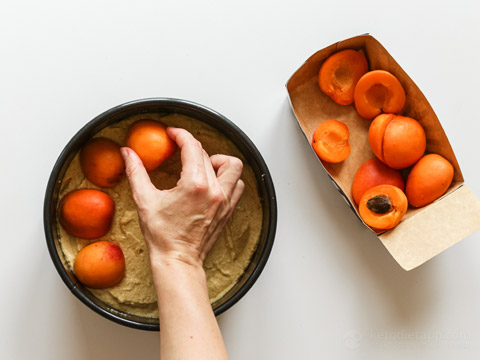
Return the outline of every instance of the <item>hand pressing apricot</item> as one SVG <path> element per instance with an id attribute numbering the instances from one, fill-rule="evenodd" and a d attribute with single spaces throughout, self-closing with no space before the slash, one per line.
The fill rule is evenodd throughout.
<path id="1" fill-rule="evenodd" d="M 359 204 L 359 212 L 361 217 L 367 225 L 375 229 L 382 230 L 390 229 L 396 226 L 401 220 L 407 211 L 408 205 L 407 197 L 405 195 L 402 190 L 392 185 L 380 185 L 367 190 L 363 195 Z"/>
<path id="2" fill-rule="evenodd" d="M 405 104 L 406 98 L 405 92 L 401 84 L 395 76 L 388 72 L 383 70 L 374 70 L 367 73 L 360 78 L 355 88 L 354 95 L 355 107 L 360 116 L 368 119 L 372 119 L 381 113 L 399 113 L 403 108 Z"/>
<path id="3" fill-rule="evenodd" d="M 404 191 L 405 188 L 403 179 L 399 171 L 389 167 L 376 158 L 373 158 L 363 163 L 357 171 L 353 180 L 352 189 L 352 195 L 356 204 L 359 204 L 362 196 L 367 190 L 379 185 L 393 185 Z"/>
<path id="4" fill-rule="evenodd" d="M 122 157 L 120 153 L 120 149 L 119 145 L 110 139 L 102 138 L 92 138 L 82 149 L 80 153 L 80 162 L 83 173 L 88 180 L 99 187 L 109 188 L 118 184 L 122 178 L 125 169 L 125 165 Z"/>
<path id="5" fill-rule="evenodd" d="M 374 119 L 370 126 L 368 136 L 369 143 L 374 154 L 384 163 L 390 167 L 396 169 L 401 169 L 412 165 L 422 157 L 426 148 L 426 134 L 419 122 L 411 118 L 392 114 L 381 114 Z"/>
<path id="6" fill-rule="evenodd" d="M 178 145 L 181 151 L 182 172 L 176 186 L 168 190 L 158 190 L 152 183 L 137 154 L 129 148 L 122 148 L 122 154 L 126 163 L 126 174 L 131 186 L 133 198 L 137 206 L 140 226 L 149 250 L 152 265 L 156 263 L 163 263 L 163 260 L 176 260 L 200 268 L 206 256 L 231 216 L 243 192 L 245 185 L 240 178 L 243 167 L 242 161 L 235 157 L 218 154 L 209 157 L 199 141 L 184 129 L 168 127 L 167 132 Z"/>
<path id="7" fill-rule="evenodd" d="M 326 120 L 318 125 L 313 134 L 312 142 L 312 146 L 318 157 L 322 160 L 331 163 L 338 163 L 343 161 L 350 155 L 349 132 L 348 127 L 342 122 L 335 120 Z"/>
<path id="8" fill-rule="evenodd" d="M 107 194 L 101 191 L 92 189 L 80 189 L 67 193 L 61 200 L 59 206 L 59 220 L 61 225 L 70 235 L 85 239 L 95 239 L 106 235 L 110 229 L 112 223 L 115 207 L 113 199 Z"/>
<path id="9" fill-rule="evenodd" d="M 443 157 L 437 154 L 428 154 L 421 158 L 413 167 L 407 179 L 406 190 L 406 194 L 409 202 L 412 206 L 421 207 L 431 203 L 437 199 L 445 193 L 449 187 L 453 179 L 454 173 L 454 169 L 450 162 Z"/>
<path id="10" fill-rule="evenodd" d="M 125 258 L 123 252 L 119 246 L 109 241 L 99 241 L 88 245 L 79 251 L 75 259 L 74 266 L 74 272 L 79 281 L 87 287 L 98 289 L 102 289 L 111 287 L 119 283 L 123 278 L 125 274 Z"/>
<path id="11" fill-rule="evenodd" d="M 161 122 L 145 119 L 147 120 L 140 120 L 132 124 L 127 134 L 126 142 L 126 146 L 134 150 L 143 162 L 144 166 L 149 173 L 154 170 L 159 166 L 174 153 L 177 147 L 175 143 L 168 137 L 165 126 Z"/>
<path id="12" fill-rule="evenodd" d="M 358 81 L 368 70 L 368 64 L 364 55 L 357 51 L 348 49 L 333 54 L 325 60 L 320 69 L 318 79 L 319 85 L 322 91 L 334 101 L 338 104 L 343 105 L 348 105 L 353 103 L 354 97 L 354 90 Z"/>

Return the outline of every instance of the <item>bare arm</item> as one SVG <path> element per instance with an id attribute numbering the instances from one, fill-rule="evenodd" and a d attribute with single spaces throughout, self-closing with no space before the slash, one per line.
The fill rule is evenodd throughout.
<path id="1" fill-rule="evenodd" d="M 228 358 L 221 334 L 210 304 L 206 283 L 206 276 L 202 267 L 203 261 L 232 213 L 244 189 L 244 184 L 240 179 L 242 164 L 240 160 L 230 156 L 216 155 L 209 157 L 192 135 L 183 129 L 167 128 L 168 135 L 178 144 L 181 151 L 182 167 L 181 178 L 174 189 L 160 191 L 154 187 L 141 161 L 132 149 L 121 148 L 126 164 L 126 172 L 138 210 L 140 225 L 149 249 L 152 272 L 158 299 L 160 325 L 161 359 L 207 359 L 211 360 Z"/>

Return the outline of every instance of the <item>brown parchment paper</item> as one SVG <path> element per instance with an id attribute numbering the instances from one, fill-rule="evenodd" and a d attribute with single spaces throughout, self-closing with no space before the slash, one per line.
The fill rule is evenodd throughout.
<path id="1" fill-rule="evenodd" d="M 395 75 L 405 89 L 406 95 L 406 104 L 401 114 L 418 120 L 424 128 L 427 136 L 427 153 L 437 153 L 449 160 L 454 167 L 454 179 L 447 193 L 434 203 L 419 209 L 410 208 L 401 223 L 395 228 L 380 235 L 379 238 L 399 264 L 406 270 L 413 269 L 452 245 L 480 228 L 480 203 L 466 186 L 457 160 L 446 135 L 436 115 L 422 92 L 380 43 L 370 35 L 361 35 L 334 44 L 315 53 L 293 74 L 286 84 L 291 106 L 306 139 L 310 143 L 315 128 L 322 122 L 329 119 L 335 119 L 345 123 L 350 131 L 351 154 L 344 162 L 337 164 L 321 163 L 348 204 L 361 220 L 351 194 L 353 178 L 357 170 L 362 163 L 374 157 L 368 142 L 368 131 L 371 121 L 357 115 L 354 105 L 342 106 L 337 104 L 321 91 L 318 85 L 318 73 L 323 61 L 335 52 L 346 49 L 353 49 L 363 52 L 367 59 L 370 70 L 384 69 Z"/>

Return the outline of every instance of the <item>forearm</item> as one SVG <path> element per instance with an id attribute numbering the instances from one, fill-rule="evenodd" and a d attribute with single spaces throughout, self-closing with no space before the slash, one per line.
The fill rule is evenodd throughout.
<path id="1" fill-rule="evenodd" d="M 157 259 L 151 261 L 154 280 L 157 293 L 159 310 L 161 349 L 161 359 L 165 360 L 178 359 L 207 359 L 212 360 L 228 358 L 220 331 L 211 307 L 206 284 L 206 276 L 204 270 L 198 266 L 193 266 L 177 260 Z"/>

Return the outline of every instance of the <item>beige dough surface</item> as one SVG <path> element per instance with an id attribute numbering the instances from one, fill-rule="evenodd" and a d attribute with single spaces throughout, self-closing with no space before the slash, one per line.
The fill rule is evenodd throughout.
<path id="1" fill-rule="evenodd" d="M 141 119 L 149 119 L 158 120 L 167 125 L 184 128 L 191 132 L 202 144 L 209 155 L 220 153 L 239 157 L 244 163 L 242 178 L 246 185 L 244 193 L 232 217 L 204 262 L 210 299 L 212 303 L 218 300 L 233 287 L 245 270 L 257 246 L 262 226 L 262 206 L 258 195 L 257 184 L 252 170 L 245 161 L 239 150 L 223 135 L 208 125 L 183 115 L 175 114 L 164 116 L 157 114 L 144 114 L 131 117 L 102 130 L 95 136 L 108 137 L 123 146 L 129 126 L 134 122 Z M 115 202 L 116 207 L 112 228 L 106 236 L 95 240 L 83 240 L 70 235 L 57 223 L 62 249 L 71 269 L 78 251 L 90 243 L 100 240 L 109 240 L 119 245 L 123 250 L 126 261 L 126 275 L 119 284 L 111 288 L 99 290 L 88 289 L 99 299 L 118 310 L 143 317 L 158 317 L 156 298 L 149 262 L 148 251 L 138 224 L 138 218 L 128 182 L 125 177 L 115 188 L 101 189 L 89 182 L 84 176 L 80 166 L 79 155 L 75 155 L 64 176 L 60 192 L 60 197 L 75 189 L 84 188 L 99 189 L 109 194 Z M 179 178 L 181 168 L 180 155 L 178 150 L 172 157 L 167 160 L 157 169 L 149 174 L 153 182 L 158 189 L 166 189 L 174 187 Z"/>

